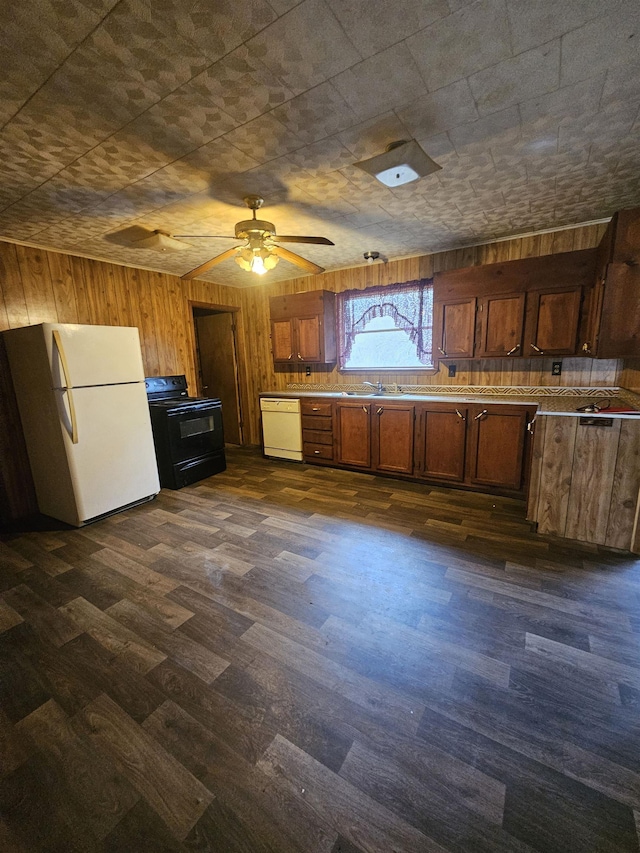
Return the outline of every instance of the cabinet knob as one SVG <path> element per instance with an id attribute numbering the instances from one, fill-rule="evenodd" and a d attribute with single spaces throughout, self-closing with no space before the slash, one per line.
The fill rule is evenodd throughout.
<path id="1" fill-rule="evenodd" d="M 544 351 L 537 347 L 535 344 L 531 343 L 530 345 L 533 350 L 539 354 L 544 354 Z"/>
<path id="2" fill-rule="evenodd" d="M 582 348 L 581 348 L 584 353 L 589 354 L 591 353 L 591 343 L 589 342 L 585 342 L 582 346 Z"/>
<path id="3" fill-rule="evenodd" d="M 508 356 L 510 356 L 514 354 L 520 348 L 520 344 L 519 343 L 515 345 L 505 354 Z"/>
<path id="4" fill-rule="evenodd" d="M 466 421 L 466 417 L 457 409 L 455 409 L 455 412 L 458 417 L 463 421 Z"/>
<path id="5" fill-rule="evenodd" d="M 479 420 L 483 418 L 484 416 L 488 414 L 487 410 L 485 409 L 486 410 L 482 410 L 479 414 L 474 417 L 474 420 L 478 421 Z"/>

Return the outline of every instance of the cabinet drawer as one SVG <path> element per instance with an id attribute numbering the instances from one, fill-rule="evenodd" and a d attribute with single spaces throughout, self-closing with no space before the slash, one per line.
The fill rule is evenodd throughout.
<path id="1" fill-rule="evenodd" d="M 303 415 L 327 416 L 331 418 L 332 412 L 332 402 L 322 402 L 311 400 L 301 400 L 301 411 Z"/>
<path id="2" fill-rule="evenodd" d="M 303 430 L 326 431 L 331 433 L 333 426 L 333 422 L 331 416 L 327 417 L 317 416 L 311 416 L 302 414 L 302 426 Z"/>
<path id="3" fill-rule="evenodd" d="M 329 460 L 333 460 L 333 446 L 331 445 L 309 443 L 305 441 L 303 444 L 303 453 L 306 458 L 319 458 Z"/>
<path id="4" fill-rule="evenodd" d="M 303 442 L 308 443 L 329 445 L 333 443 L 333 438 L 332 431 L 324 431 L 312 429 L 305 429 L 303 432 Z"/>

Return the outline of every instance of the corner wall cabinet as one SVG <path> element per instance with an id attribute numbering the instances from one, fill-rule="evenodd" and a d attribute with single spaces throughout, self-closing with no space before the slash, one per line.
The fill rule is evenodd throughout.
<path id="1" fill-rule="evenodd" d="M 582 354 L 602 358 L 640 358 L 640 208 L 618 212 L 614 215 L 600 244 L 596 267 L 596 280 L 591 296 L 585 331 L 585 339 L 581 348 Z"/>
<path id="2" fill-rule="evenodd" d="M 327 364 L 336 362 L 335 293 L 329 291 L 319 290 L 281 296 L 271 297 L 269 301 L 273 360 L 275 364 L 284 364 L 300 366 L 304 364 Z"/>

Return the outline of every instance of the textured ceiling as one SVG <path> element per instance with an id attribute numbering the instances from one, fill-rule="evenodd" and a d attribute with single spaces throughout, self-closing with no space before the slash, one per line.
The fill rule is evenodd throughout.
<path id="1" fill-rule="evenodd" d="M 124 247 L 104 237 L 134 224 L 176 233 L 233 234 L 234 222 L 249 217 L 241 199 L 249 192 L 265 196 L 261 216 L 274 222 L 279 233 L 323 235 L 336 245 L 291 247 L 329 270 L 362 263 L 365 250 L 376 250 L 388 258 L 424 253 L 507 235 L 597 219 L 640 202 L 640 3 L 636 0 L 393 0 L 153 0 L 30 0 L 3 4 L 0 14 L 3 71 L 0 82 L 0 237 L 180 275 L 237 243 L 233 240 L 201 240 L 186 251 L 168 254 Z M 414 137 L 442 167 L 442 171 L 392 191 L 352 165 L 356 161 L 382 152 L 389 142 Z M 230 259 L 201 277 L 241 288 L 258 282 Z M 268 276 L 271 281 L 297 277 L 302 271 L 283 260 Z"/>

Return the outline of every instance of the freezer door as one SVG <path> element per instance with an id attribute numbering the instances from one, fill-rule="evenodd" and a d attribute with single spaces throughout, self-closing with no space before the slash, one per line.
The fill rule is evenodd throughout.
<path id="1" fill-rule="evenodd" d="M 77 430 L 77 443 L 73 444 L 68 392 L 64 390 L 55 391 L 77 511 L 77 520 L 69 523 L 81 524 L 88 520 L 159 492 L 160 488 L 148 405 L 143 383 L 97 387 L 77 388 L 72 390 Z M 55 511 L 41 506 L 43 512 L 58 517 Z"/>
<path id="2" fill-rule="evenodd" d="M 42 324 L 46 347 L 51 367 L 52 387 L 57 388 L 115 384 L 144 381 L 144 374 L 138 328 L 131 327 L 67 324 Z M 57 334 L 60 346 L 54 340 L 54 330 Z"/>

